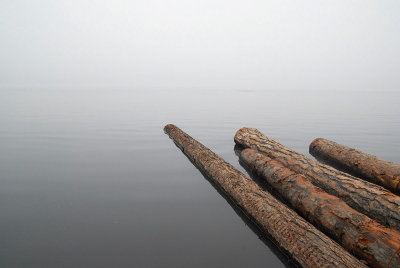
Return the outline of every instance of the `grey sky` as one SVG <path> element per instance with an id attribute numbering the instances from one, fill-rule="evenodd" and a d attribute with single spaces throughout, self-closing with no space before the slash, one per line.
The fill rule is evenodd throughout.
<path id="1" fill-rule="evenodd" d="M 36 1 L 2 0 L 0 4 L 0 86 L 126 86 L 134 88 L 180 88 L 289 89 L 400 90 L 400 1 L 322 1 L 318 0 L 288 1 L 283 0 L 275 1 L 164 0 L 128 1 L 119 0 L 107 1 L 72 0 L 68 1 Z"/>

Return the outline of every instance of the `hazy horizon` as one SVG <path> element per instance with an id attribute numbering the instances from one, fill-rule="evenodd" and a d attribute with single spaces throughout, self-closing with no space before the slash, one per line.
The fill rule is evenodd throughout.
<path id="1" fill-rule="evenodd" d="M 400 91 L 400 57 L 398 51 L 400 44 L 400 3 L 396 1 L 267 1 L 158 1 L 82 1 L 3 1 L 0 10 L 0 34 L 2 38 L 0 45 L 0 88 L 37 87 L 110 87 L 176 89 L 189 89 L 304 90 L 325 90 Z"/>

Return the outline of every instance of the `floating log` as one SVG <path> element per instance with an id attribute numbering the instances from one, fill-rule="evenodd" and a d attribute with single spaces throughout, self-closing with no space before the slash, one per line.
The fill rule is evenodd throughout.
<path id="1" fill-rule="evenodd" d="M 328 164 L 333 166 L 338 169 L 351 174 L 352 175 L 382 186 L 394 193 L 400 194 L 400 165 L 386 161 L 377 157 L 337 143 L 332 141 L 320 138 L 317 138 L 310 144 L 309 149 L 310 154 Z"/>
<path id="2" fill-rule="evenodd" d="M 296 173 L 288 168 L 284 167 L 279 161 L 274 160 L 255 150 L 247 148 L 241 152 L 240 159 L 249 171 L 257 175 L 263 179 L 302 215 L 311 222 L 318 226 L 324 232 L 334 239 L 345 248 L 361 259 L 367 261 L 370 266 L 383 268 L 390 267 L 400 267 L 400 257 L 397 253 L 400 248 L 400 232 L 394 229 L 383 226 L 376 221 L 353 209 L 338 197 L 328 194 L 320 188 L 315 186 L 301 174 Z"/>
<path id="3" fill-rule="evenodd" d="M 304 267 L 366 267 L 365 265 L 301 217 L 295 212 L 280 202 L 267 192 L 261 189 L 258 185 L 210 150 L 174 125 L 168 124 L 164 129 L 167 134 L 172 138 L 177 145 L 188 157 L 193 163 L 197 167 L 222 189 L 267 233 L 273 238 L 280 248 L 285 250 L 297 263 Z"/>
<path id="4" fill-rule="evenodd" d="M 280 162 L 285 166 L 296 172 L 304 175 L 315 185 L 321 188 L 327 192 L 340 198 L 346 202 L 349 206 L 387 226 L 400 230 L 400 197 L 379 186 L 337 170 L 327 165 L 311 159 L 288 148 L 265 136 L 256 129 L 246 128 L 242 128 L 236 134 L 234 139 L 236 143 L 244 147 L 254 149 Z"/>

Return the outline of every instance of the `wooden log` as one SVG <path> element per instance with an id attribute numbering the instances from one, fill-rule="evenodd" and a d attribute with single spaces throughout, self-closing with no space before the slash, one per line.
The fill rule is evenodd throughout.
<path id="1" fill-rule="evenodd" d="M 394 193 L 400 194 L 400 165 L 386 161 L 377 157 L 337 143 L 332 141 L 320 138 L 317 138 L 310 144 L 309 149 L 310 154 L 326 163 L 352 175 L 382 186 Z"/>
<path id="2" fill-rule="evenodd" d="M 180 149 L 188 156 L 191 161 L 232 198 L 250 217 L 254 219 L 261 228 L 273 238 L 278 245 L 288 253 L 299 264 L 304 267 L 366 267 L 365 265 L 301 217 L 295 212 L 280 202 L 267 192 L 262 190 L 258 185 L 210 150 L 174 125 L 167 125 L 164 129 L 167 134 L 171 137 Z"/>
<path id="3" fill-rule="evenodd" d="M 392 228 L 386 227 L 371 219 L 365 215 L 353 209 L 342 200 L 335 196 L 328 194 L 320 188 L 315 186 L 301 174 L 296 173 L 283 165 L 278 161 L 270 158 L 253 149 L 247 148 L 241 152 L 240 157 L 241 162 L 246 166 L 249 171 L 257 175 L 263 179 L 302 215 L 311 222 L 317 225 L 320 229 L 338 242 L 345 248 L 361 259 L 367 261 L 370 266 L 383 268 L 390 267 L 400 267 L 400 255 L 397 253 L 400 248 L 400 232 Z"/>
<path id="4" fill-rule="evenodd" d="M 290 149 L 267 137 L 257 130 L 249 128 L 242 128 L 236 134 L 234 139 L 236 143 L 244 147 L 255 149 L 264 154 L 272 158 L 277 160 L 287 167 L 298 173 L 305 175 L 313 184 L 321 188 L 327 192 L 340 198 L 346 202 L 349 206 L 377 221 L 384 225 L 400 230 L 400 197 L 379 186 L 357 178 L 314 160 L 311 159 Z"/>

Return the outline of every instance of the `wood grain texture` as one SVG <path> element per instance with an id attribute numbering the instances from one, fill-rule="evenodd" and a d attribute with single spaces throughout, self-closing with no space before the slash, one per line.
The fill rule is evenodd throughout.
<path id="1" fill-rule="evenodd" d="M 390 267 L 400 267 L 400 255 L 396 253 L 400 246 L 400 232 L 394 229 L 383 226 L 376 221 L 353 209 L 342 200 L 335 196 L 328 194 L 320 188 L 315 186 L 301 174 L 296 173 L 277 161 L 253 149 L 247 148 L 241 152 L 240 157 L 241 162 L 246 166 L 248 170 L 262 178 L 303 216 L 318 227 L 325 233 L 332 237 L 344 247 L 358 257 L 367 261 L 370 266 L 383 268 Z"/>
<path id="2" fill-rule="evenodd" d="M 355 176 L 382 186 L 396 194 L 400 194 L 400 165 L 381 159 L 377 157 L 343 145 L 337 143 L 332 141 L 320 138 L 317 138 L 310 144 L 309 149 L 310 154 L 317 158 L 322 160 L 328 164 L 332 165 L 336 168 Z"/>
<path id="3" fill-rule="evenodd" d="M 295 212 L 280 202 L 269 193 L 261 189 L 258 185 L 210 150 L 206 147 L 172 124 L 165 126 L 164 130 L 174 141 L 179 148 L 190 158 L 192 162 L 220 187 L 249 215 L 254 219 L 261 228 L 273 238 L 280 247 L 290 254 L 293 259 L 299 264 L 304 267 L 366 267 L 365 265 L 320 231 L 301 217 Z"/>
<path id="4" fill-rule="evenodd" d="M 394 194 L 382 187 L 366 181 L 357 178 L 314 160 L 296 152 L 265 136 L 261 132 L 256 129 L 248 128 L 239 129 L 234 137 L 234 141 L 241 146 L 254 149 L 278 161 L 295 172 L 302 174 L 315 185 L 321 188 L 327 192 L 338 197 L 343 200 L 351 207 L 384 225 L 400 230 L 400 197 Z"/>

